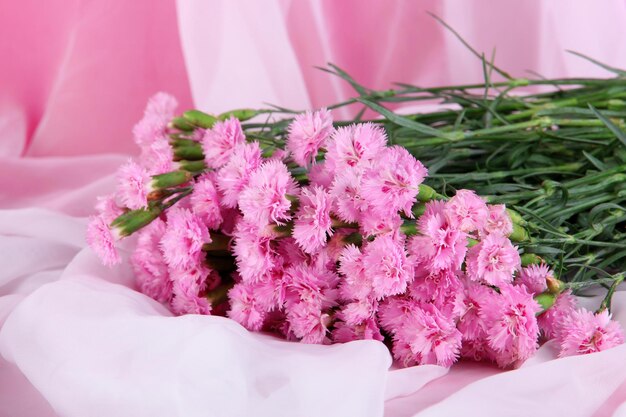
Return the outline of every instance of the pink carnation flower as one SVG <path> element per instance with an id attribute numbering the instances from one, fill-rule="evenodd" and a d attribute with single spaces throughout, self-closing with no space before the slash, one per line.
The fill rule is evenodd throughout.
<path id="1" fill-rule="evenodd" d="M 332 333 L 332 338 L 335 343 L 345 343 L 356 340 L 374 340 L 383 341 L 383 337 L 377 324 L 375 319 L 369 319 L 361 323 L 352 326 L 342 322 L 335 323 Z"/>
<path id="2" fill-rule="evenodd" d="M 424 303 L 431 303 L 445 314 L 451 315 L 454 305 L 455 300 L 463 290 L 463 285 L 454 271 L 447 269 L 435 271 L 427 267 L 421 267 L 419 266 L 415 268 L 415 277 L 409 288 L 409 294 L 414 298 Z"/>
<path id="3" fill-rule="evenodd" d="M 314 186 L 302 189 L 300 197 L 300 204 L 295 221 L 292 235 L 301 248 L 309 254 L 313 254 L 326 245 L 326 240 L 332 233 L 330 212 L 332 201 L 330 196 L 323 188 Z"/>
<path id="4" fill-rule="evenodd" d="M 334 174 L 326 166 L 325 160 L 320 162 L 315 164 L 309 169 L 308 177 L 311 185 L 315 185 L 320 186 L 326 189 L 330 189 L 332 183 L 334 179 Z"/>
<path id="5" fill-rule="evenodd" d="M 249 330 L 254 331 L 259 331 L 263 326 L 267 313 L 258 302 L 255 296 L 253 286 L 245 283 L 237 283 L 228 293 L 231 307 L 227 314 L 232 319 L 236 321 Z"/>
<path id="6" fill-rule="evenodd" d="M 196 264 L 183 269 L 170 269 L 170 277 L 173 283 L 173 297 L 171 301 L 171 307 L 173 312 L 180 315 L 185 314 L 200 314 L 207 315 L 211 313 L 212 307 L 208 300 L 204 295 L 207 285 L 207 281 L 218 283 L 220 279 L 218 274 L 206 266 L 201 261 Z"/>
<path id="7" fill-rule="evenodd" d="M 151 184 L 152 180 L 151 176 L 146 169 L 137 164 L 134 161 L 130 160 L 120 167 L 117 174 L 118 184 L 118 194 L 122 203 L 127 207 L 133 210 L 142 208 L 147 205 L 147 196 L 153 189 Z"/>
<path id="8" fill-rule="evenodd" d="M 360 230 L 363 235 L 368 236 L 376 236 L 386 234 L 394 235 L 394 236 L 398 235 L 400 226 L 402 226 L 403 221 L 399 214 L 395 213 L 386 215 L 382 215 L 373 210 L 369 210 L 362 213 L 360 221 Z"/>
<path id="9" fill-rule="evenodd" d="M 515 281 L 516 284 L 525 286 L 529 292 L 536 294 L 544 292 L 547 288 L 547 279 L 549 278 L 554 279 L 553 273 L 546 264 L 541 264 L 539 265 L 530 265 L 521 269 L 521 270 Z"/>
<path id="10" fill-rule="evenodd" d="M 115 194 L 104 196 L 97 196 L 97 202 L 95 206 L 98 213 L 104 220 L 106 224 L 110 224 L 119 216 L 125 211 L 122 208 L 118 206 Z"/>
<path id="11" fill-rule="evenodd" d="M 327 142 L 326 164 L 333 172 L 338 173 L 348 168 L 355 168 L 360 170 L 369 167 L 370 163 L 382 152 L 386 145 L 387 139 L 384 129 L 372 123 L 365 123 L 363 124 L 356 124 L 336 129 Z"/>
<path id="12" fill-rule="evenodd" d="M 291 202 L 286 195 L 298 196 L 298 189 L 294 179 L 293 179 L 284 163 L 277 161 L 266 161 L 252 175 L 248 185 L 243 191 L 240 196 L 239 205 L 245 219 L 252 221 L 264 226 L 272 222 L 279 224 L 283 224 L 291 219 L 290 211 L 291 207 Z"/>
<path id="13" fill-rule="evenodd" d="M 366 211 L 368 207 L 367 203 L 361 196 L 361 175 L 357 170 L 351 169 L 346 169 L 337 173 L 331 186 L 330 192 L 335 202 L 337 214 L 341 220 L 348 222 L 356 222 L 360 219 L 362 212 Z"/>
<path id="14" fill-rule="evenodd" d="M 338 270 L 343 276 L 340 289 L 342 298 L 346 300 L 357 300 L 366 298 L 372 292 L 372 281 L 370 276 L 366 275 L 363 263 L 362 256 L 360 249 L 353 244 L 349 244 L 343 250 L 339 258 L 339 266 Z"/>
<path id="15" fill-rule="evenodd" d="M 537 323 L 536 314 L 542 310 L 539 304 L 533 299 L 532 294 L 528 293 L 525 288 L 509 285 L 502 285 L 500 289 L 501 293 L 499 297 L 491 297 L 481 306 L 480 315 L 485 321 L 485 325 L 489 347 L 495 352 L 497 364 L 501 367 L 518 366 L 533 355 L 538 347 L 539 328 Z"/>
<path id="16" fill-rule="evenodd" d="M 493 298 L 500 297 L 497 292 L 490 288 L 481 284 L 469 282 L 465 287 L 464 291 L 458 294 L 454 302 L 454 309 L 453 313 L 458 319 L 457 328 L 461 331 L 464 341 L 475 341 L 481 339 L 486 339 L 486 328 L 483 315 L 480 314 L 484 307 L 492 305 L 499 302 Z"/>
<path id="17" fill-rule="evenodd" d="M 330 111 L 324 108 L 314 112 L 308 111 L 295 117 L 288 129 L 289 133 L 286 144 L 286 148 L 292 155 L 293 160 L 299 165 L 304 167 L 314 162 L 319 150 L 331 133 L 333 129 L 332 124 L 333 120 Z"/>
<path id="18" fill-rule="evenodd" d="M 115 265 L 120 263 L 121 259 L 115 245 L 116 240 L 122 239 L 116 229 L 111 229 L 108 223 L 103 216 L 92 216 L 87 226 L 86 239 L 87 243 L 100 259 L 103 264 L 107 266 Z"/>
<path id="19" fill-rule="evenodd" d="M 488 235 L 478 244 L 469 249 L 466 261 L 466 271 L 469 278 L 475 281 L 480 281 L 492 285 L 498 286 L 512 282 L 514 272 L 521 268 L 521 261 L 516 247 L 512 245 L 509 239 L 505 237 L 497 235 Z"/>
<path id="20" fill-rule="evenodd" d="M 218 193 L 212 180 L 212 176 L 205 174 L 196 181 L 190 200 L 192 211 L 198 216 L 199 216 L 207 227 L 215 230 L 219 228 L 223 220 L 221 214 Z"/>
<path id="21" fill-rule="evenodd" d="M 296 265 L 308 262 L 310 258 L 307 254 L 303 252 L 299 245 L 297 243 L 294 238 L 290 237 L 278 239 L 276 246 L 276 252 L 280 257 L 285 267 Z"/>
<path id="22" fill-rule="evenodd" d="M 169 141 L 166 137 L 157 137 L 154 141 L 147 146 L 142 148 L 142 152 L 139 159 L 142 166 L 152 175 L 157 175 L 173 171 L 177 169 L 176 165 L 174 162 L 174 153 Z"/>
<path id="23" fill-rule="evenodd" d="M 424 264 L 428 267 L 436 271 L 446 269 L 459 270 L 464 260 L 467 250 L 467 234 L 452 226 L 445 215 L 445 203 L 441 201 L 433 201 L 426 204 L 426 209 L 423 215 L 418 219 L 418 228 L 421 234 L 410 239 L 408 247 L 409 252 L 420 264 Z"/>
<path id="24" fill-rule="evenodd" d="M 405 321 L 417 315 L 421 304 L 420 302 L 412 298 L 405 296 L 396 296 L 392 297 L 389 297 L 380 303 L 378 311 L 378 315 L 380 326 L 387 332 L 391 334 L 396 334 L 403 325 Z"/>
<path id="25" fill-rule="evenodd" d="M 405 215 L 412 218 L 412 207 L 416 200 L 420 185 L 423 181 L 427 174 L 427 169 L 404 148 L 399 146 L 392 146 L 383 150 L 372 162 L 371 167 L 365 172 L 361 194 L 373 209 L 378 213 L 382 215 L 394 214 L 399 211 L 403 211 Z"/>
<path id="26" fill-rule="evenodd" d="M 583 309 L 572 312 L 563 318 L 559 335 L 559 341 L 561 348 L 559 357 L 592 353 L 606 350 L 624 343 L 624 335 L 619 323 L 611 319 L 610 313 L 606 309 L 599 313 L 594 313 Z"/>
<path id="27" fill-rule="evenodd" d="M 236 148 L 245 143 L 245 138 L 239 119 L 232 117 L 227 120 L 216 122 L 211 129 L 206 130 L 205 134 L 202 140 L 202 145 L 207 165 L 211 168 L 217 169 L 226 164 Z"/>
<path id="28" fill-rule="evenodd" d="M 452 225 L 464 232 L 472 232 L 483 228 L 486 221 L 489 215 L 489 211 L 486 204 L 482 198 L 476 195 L 474 191 L 461 189 L 457 191 L 454 197 L 449 200 L 446 205 L 446 213 Z"/>
<path id="29" fill-rule="evenodd" d="M 287 296 L 287 284 L 282 268 L 275 268 L 268 271 L 256 281 L 246 283 L 253 293 L 254 294 L 257 307 L 261 310 L 269 312 L 275 310 L 283 305 Z"/>
<path id="30" fill-rule="evenodd" d="M 223 196 L 221 203 L 224 207 L 235 208 L 237 205 L 240 194 L 248 184 L 251 175 L 261 164 L 261 152 L 258 142 L 251 142 L 237 147 L 226 164 L 219 170 L 216 179 L 217 186 Z"/>
<path id="31" fill-rule="evenodd" d="M 553 305 L 537 317 L 539 326 L 546 338 L 550 339 L 559 337 L 564 319 L 572 315 L 576 308 L 576 300 L 569 289 L 558 295 Z"/>
<path id="32" fill-rule="evenodd" d="M 143 117 L 133 128 L 133 134 L 135 142 L 142 148 L 150 145 L 156 139 L 163 136 L 166 133 L 167 125 L 173 117 L 178 104 L 175 98 L 167 93 L 160 92 L 149 98 Z"/>
<path id="33" fill-rule="evenodd" d="M 506 206 L 502 204 L 497 205 L 488 205 L 488 215 L 481 230 L 482 234 L 499 234 L 503 236 L 509 236 L 513 231 L 513 224 L 511 219 L 506 210 Z"/>
<path id="34" fill-rule="evenodd" d="M 378 309 L 378 302 L 374 299 L 365 298 L 360 300 L 355 301 L 345 304 L 338 313 L 339 318 L 348 325 L 353 326 L 365 322 L 374 318 Z"/>
<path id="35" fill-rule="evenodd" d="M 458 358 L 461 346 L 461 333 L 457 330 L 454 320 L 444 315 L 433 304 L 423 304 L 415 310 L 416 314 L 406 320 L 402 327 L 395 334 L 393 339 L 401 344 L 407 344 L 419 364 L 435 364 L 449 368 Z"/>
<path id="36" fill-rule="evenodd" d="M 206 298 L 206 297 L 188 293 L 178 292 L 175 286 L 174 295 L 170 304 L 173 312 L 178 315 L 191 314 L 210 315 L 212 310 L 212 306 Z"/>
<path id="37" fill-rule="evenodd" d="M 172 283 L 169 276 L 167 265 L 160 250 L 159 245 L 160 240 L 165 231 L 166 227 L 165 222 L 157 218 L 138 233 L 137 246 L 131 258 L 131 262 L 137 281 L 138 286 L 141 292 L 160 302 L 165 302 L 169 301 L 172 295 Z"/>
<path id="38" fill-rule="evenodd" d="M 404 247 L 403 242 L 399 242 L 388 235 L 382 235 L 377 237 L 365 247 L 363 254 L 363 263 L 365 274 L 372 283 L 373 291 L 373 295 L 380 300 L 384 297 L 401 293 L 405 291 L 408 283 L 413 277 L 413 268 L 411 264 L 407 259 Z"/>
<path id="39" fill-rule="evenodd" d="M 332 322 L 330 315 L 321 311 L 317 305 L 305 302 L 300 302 L 289 306 L 287 309 L 287 320 L 289 324 L 289 330 L 304 343 L 315 344 L 321 344 L 328 341 L 327 335 L 329 326 Z"/>
<path id="40" fill-rule="evenodd" d="M 278 262 L 275 249 L 272 244 L 273 235 L 264 235 L 261 229 L 257 224 L 246 220 L 242 220 L 237 223 L 234 235 L 234 244 L 233 251 L 236 259 L 238 271 L 241 277 L 244 282 L 253 282 L 257 281 L 265 274 L 276 266 Z"/>
<path id="41" fill-rule="evenodd" d="M 286 307 L 300 303 L 304 303 L 317 306 L 321 310 L 333 307 L 337 304 L 338 294 L 336 288 L 339 278 L 335 273 L 329 270 L 303 264 L 299 264 L 288 268 L 285 272 L 285 281 L 287 286 L 287 290 L 285 302 Z"/>
<path id="42" fill-rule="evenodd" d="M 192 213 L 189 209 L 176 207 L 168 209 L 167 224 L 166 229 L 160 242 L 160 247 L 164 255 L 165 261 L 171 268 L 184 269 L 192 266 L 198 263 L 198 259 L 202 258 L 204 255 L 202 248 L 205 243 L 210 243 L 211 239 L 208 230 L 200 218 Z"/>

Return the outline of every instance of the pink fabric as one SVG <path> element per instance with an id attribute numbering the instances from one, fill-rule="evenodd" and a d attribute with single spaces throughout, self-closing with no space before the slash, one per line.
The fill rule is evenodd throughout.
<path id="1" fill-rule="evenodd" d="M 518 2 L 444 1 L 400 2 L 351 0 L 307 2 L 283 0 L 150 1 L 114 2 L 81 0 L 4 2 L 0 8 L 0 244 L 0 416 L 28 416 L 319 415 L 407 416 L 452 415 L 517 415 L 626 416 L 626 346 L 589 356 L 558 359 L 549 344 L 519 370 L 504 372 L 486 365 L 463 363 L 449 370 L 435 366 L 388 370 L 390 356 L 380 343 L 369 341 L 329 347 L 305 346 L 252 335 L 233 322 L 218 318 L 194 316 L 173 319 L 161 306 L 134 290 L 127 263 L 114 270 L 102 268 L 84 245 L 84 228 L 96 196 L 113 190 L 115 169 L 136 151 L 130 133 L 148 97 L 159 89 L 176 95 L 183 110 L 193 104 L 212 112 L 271 103 L 301 109 L 326 105 L 352 96 L 350 86 L 313 68 L 331 61 L 347 70 L 366 86 L 385 89 L 393 80 L 425 85 L 482 80 L 481 64 L 425 13 L 427 9 L 441 16 L 487 56 L 497 47 L 497 64 L 519 77 L 529 68 L 547 76 L 593 76 L 607 73 L 563 50 L 573 49 L 626 69 L 626 49 L 617 41 L 626 35 L 624 2 L 611 1 L 599 6 L 585 1 Z M 626 293 L 620 291 L 614 300 L 616 317 L 626 326 Z"/>

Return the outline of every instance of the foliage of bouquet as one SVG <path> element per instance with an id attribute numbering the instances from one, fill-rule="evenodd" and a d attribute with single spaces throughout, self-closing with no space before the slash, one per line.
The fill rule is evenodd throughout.
<path id="1" fill-rule="evenodd" d="M 582 284 L 561 282 L 544 258 L 535 254 L 525 218 L 501 204 L 489 204 L 472 190 L 457 188 L 450 198 L 423 183 L 429 172 L 405 147 L 389 144 L 385 122 L 402 120 L 390 111 L 382 122 L 334 123 L 328 109 L 298 114 L 290 121 L 241 124 L 260 112 L 242 110 L 214 116 L 192 109 L 175 118 L 176 99 L 161 92 L 149 101 L 144 117 L 133 130 L 142 155 L 119 168 L 117 193 L 101 198 L 88 228 L 88 242 L 106 265 L 121 262 L 115 242 L 138 231 L 132 262 L 140 291 L 169 306 L 175 314 L 225 314 L 252 331 L 266 331 L 307 343 L 332 343 L 371 338 L 389 343 L 394 356 L 402 365 L 425 364 L 451 365 L 460 358 L 492 361 L 503 367 L 516 367 L 532 355 L 544 339 L 557 339 L 561 356 L 597 352 L 624 342 L 623 332 L 609 313 L 611 295 L 623 276 L 605 281 L 613 285 L 596 313 L 577 308 L 572 291 Z M 442 136 L 438 129 L 417 123 L 423 134 Z M 371 108 L 379 105 L 363 99 Z"/>

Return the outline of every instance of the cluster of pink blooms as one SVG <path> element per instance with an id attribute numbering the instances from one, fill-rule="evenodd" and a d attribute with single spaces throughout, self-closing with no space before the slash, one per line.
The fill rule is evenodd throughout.
<path id="1" fill-rule="evenodd" d="M 275 332 L 290 340 L 324 344 L 362 339 L 391 340 L 393 355 L 402 365 L 427 364 L 451 365 L 460 358 L 491 361 L 502 367 L 516 367 L 534 354 L 542 340 L 557 339 L 562 356 L 600 351 L 624 342 L 622 331 L 605 310 L 598 314 L 576 309 L 575 297 L 568 291 L 556 292 L 554 305 L 543 311 L 535 296 L 549 292 L 548 283 L 557 279 L 545 264 L 522 267 L 518 248 L 508 239 L 515 227 L 504 205 L 489 205 L 471 190 L 458 190 L 450 200 L 419 201 L 420 187 L 428 170 L 403 147 L 388 145 L 384 129 L 369 122 L 334 128 L 330 112 L 324 109 L 297 115 L 288 130 L 285 150 L 263 158 L 261 144 L 247 139 L 238 118 L 219 121 L 210 129 L 196 129 L 190 137 L 202 147 L 207 169 L 190 181 L 194 190 L 140 231 L 131 259 L 141 292 L 170 306 L 176 314 L 215 314 L 218 297 L 212 295 L 219 286 L 227 286 L 226 315 L 250 330 Z M 176 101 L 163 93 L 151 99 L 143 119 L 133 131 L 142 153 L 137 162 L 132 161 L 120 168 L 117 194 L 102 199 L 88 229 L 88 241 L 106 264 L 120 262 L 114 242 L 121 237 L 108 225 L 125 210 L 146 207 L 152 188 L 151 176 L 177 169 L 168 139 L 168 123 L 174 115 Z M 215 266 L 234 258 L 234 271 Z M 307 172 L 307 180 L 296 181 L 292 171 Z M 226 247 L 218 247 L 218 240 L 227 242 Z"/>

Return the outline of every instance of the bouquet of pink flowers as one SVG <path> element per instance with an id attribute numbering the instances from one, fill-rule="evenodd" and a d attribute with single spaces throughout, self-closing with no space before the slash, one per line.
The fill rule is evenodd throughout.
<path id="1" fill-rule="evenodd" d="M 101 198 L 88 228 L 87 241 L 107 266 L 122 262 L 115 242 L 137 232 L 136 245 L 131 259 L 140 291 L 169 307 L 176 314 L 224 314 L 250 330 L 271 332 L 290 340 L 324 344 L 370 339 L 387 342 L 400 365 L 436 364 L 448 367 L 461 358 L 491 361 L 504 368 L 518 366 L 534 354 L 542 340 L 557 339 L 561 356 L 599 352 L 624 342 L 623 330 L 609 317 L 608 297 L 596 313 L 577 308 L 570 284 L 562 282 L 541 257 L 517 247 L 516 243 L 530 241 L 523 217 L 502 205 L 490 205 L 472 190 L 458 189 L 449 199 L 423 183 L 429 171 L 403 147 L 389 144 L 385 130 L 377 123 L 334 124 L 330 111 L 323 109 L 298 115 L 271 141 L 258 125 L 246 129 L 241 124 L 258 113 L 246 110 L 215 116 L 193 110 L 175 118 L 176 99 L 162 92 L 150 99 L 143 118 L 134 128 L 134 137 L 142 155 L 119 168 L 117 193 Z"/>

